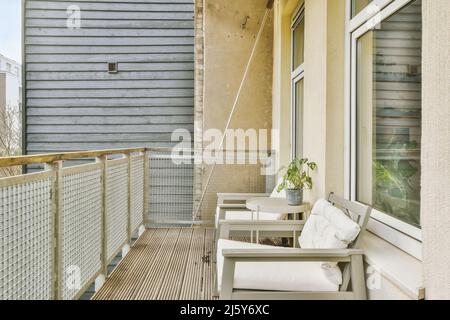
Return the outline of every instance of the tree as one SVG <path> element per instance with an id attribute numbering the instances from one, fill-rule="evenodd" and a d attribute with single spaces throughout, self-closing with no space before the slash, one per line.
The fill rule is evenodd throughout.
<path id="1" fill-rule="evenodd" d="M 0 108 L 0 157 L 16 156 L 21 154 L 21 132 L 20 113 L 12 108 L 6 107 L 4 108 Z M 14 176 L 21 173 L 21 167 L 6 167 L 4 168 L 0 168 L 0 177 Z"/>

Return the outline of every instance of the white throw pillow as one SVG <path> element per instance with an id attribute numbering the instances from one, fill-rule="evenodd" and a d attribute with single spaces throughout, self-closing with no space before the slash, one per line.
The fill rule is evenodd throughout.
<path id="1" fill-rule="evenodd" d="M 311 214 L 314 215 L 323 215 L 324 211 L 326 207 L 332 206 L 332 204 L 331 203 L 324 199 L 318 199 L 312 209 Z"/>
<path id="2" fill-rule="evenodd" d="M 299 238 L 299 243 L 301 248 L 306 249 L 340 249 L 347 248 L 348 244 L 340 240 L 336 235 L 338 231 L 333 224 L 330 223 L 327 219 L 322 216 L 318 215 L 311 215 L 304 227 Z"/>
<path id="3" fill-rule="evenodd" d="M 333 206 L 330 206 L 325 208 L 323 216 L 336 228 L 336 237 L 340 240 L 348 244 L 355 240 L 360 232 L 361 229 L 359 225 L 348 216 L 344 212 L 338 208 Z"/>
<path id="4" fill-rule="evenodd" d="M 350 243 L 356 239 L 360 231 L 359 225 L 350 218 L 341 210 L 333 206 L 327 200 L 321 199 L 316 202 L 312 210 L 312 213 L 305 225 L 299 238 L 300 247 L 304 249 L 346 249 Z M 337 285 L 342 285 L 342 274 L 336 263 L 323 262 L 322 267 L 323 271 L 328 280 Z"/>

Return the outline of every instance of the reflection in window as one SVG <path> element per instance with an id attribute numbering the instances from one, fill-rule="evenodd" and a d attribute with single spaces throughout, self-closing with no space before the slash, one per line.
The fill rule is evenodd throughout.
<path id="1" fill-rule="evenodd" d="M 409 224 L 420 227 L 420 174 L 421 116 L 421 0 L 417 0 L 382 23 L 381 28 L 367 33 L 358 40 L 357 74 L 357 200 L 371 205 L 376 209 L 391 215 Z"/>
<path id="2" fill-rule="evenodd" d="M 305 28 L 305 24 L 304 15 L 302 12 L 295 23 L 293 30 L 293 70 L 295 70 L 304 63 L 304 46 Z"/>
<path id="3" fill-rule="evenodd" d="M 352 8 L 351 6 L 352 17 L 354 17 L 364 9 L 367 5 L 373 1 L 374 0 L 352 0 Z"/>
<path id="4" fill-rule="evenodd" d="M 303 110 L 304 84 L 304 80 L 302 79 L 295 83 L 295 100 L 294 98 L 295 108 L 295 156 L 299 158 L 303 158 Z"/>

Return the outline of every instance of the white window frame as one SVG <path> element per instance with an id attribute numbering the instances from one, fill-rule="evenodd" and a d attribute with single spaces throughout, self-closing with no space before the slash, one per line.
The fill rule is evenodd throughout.
<path id="1" fill-rule="evenodd" d="M 416 0 L 374 0 L 369 6 L 377 5 L 380 10 L 378 13 L 373 10 L 363 10 L 351 19 L 352 4 L 351 0 L 347 0 L 347 11 L 346 70 L 345 133 L 346 137 L 345 146 L 345 164 L 346 162 L 345 175 L 346 179 L 345 184 L 346 198 L 356 202 L 356 124 L 357 86 L 357 43 L 358 39 L 374 28 L 374 18 L 381 22 Z M 420 260 L 422 260 L 422 233 L 421 229 L 417 228 L 378 210 L 373 209 L 367 229 L 370 231 Z"/>
<path id="2" fill-rule="evenodd" d="M 296 27 L 301 21 L 305 19 L 305 10 L 303 2 L 297 9 L 294 14 L 291 21 L 291 67 L 290 65 L 291 73 L 291 117 L 292 121 L 291 126 L 291 160 L 295 159 L 298 153 L 297 146 L 297 133 L 298 125 L 297 121 L 296 104 L 297 97 L 296 94 L 296 86 L 298 82 L 303 81 L 304 86 L 304 62 L 293 71 L 294 61 L 294 31 Z M 303 123 L 300 128 L 303 130 Z"/>

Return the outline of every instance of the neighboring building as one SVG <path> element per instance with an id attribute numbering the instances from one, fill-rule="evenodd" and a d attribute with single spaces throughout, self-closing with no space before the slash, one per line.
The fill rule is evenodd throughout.
<path id="1" fill-rule="evenodd" d="M 169 147 L 177 143 L 171 141 L 171 133 L 177 129 L 185 129 L 193 133 L 194 76 L 194 1 L 132 1 L 124 0 L 111 2 L 99 1 L 73 1 L 71 10 L 79 9 L 80 17 L 79 24 L 70 19 L 67 2 L 51 1 L 25 1 L 26 41 L 25 56 L 26 79 L 25 142 L 24 151 L 29 154 L 83 150 L 139 147 Z"/>
<path id="2" fill-rule="evenodd" d="M 4 56 L 0 54 L 0 110 L 4 110 L 7 108 L 17 111 L 21 111 L 22 70 L 20 64 L 15 61 Z"/>
<path id="3" fill-rule="evenodd" d="M 4 137 L 0 141 L 0 156 L 16 155 L 20 153 L 21 147 L 21 123 L 22 101 L 22 74 L 21 65 L 15 61 L 0 54 L 0 134 Z M 0 173 L 0 175 L 12 175 L 20 171 L 15 167 L 13 170 L 7 172 L 3 170 Z"/>

